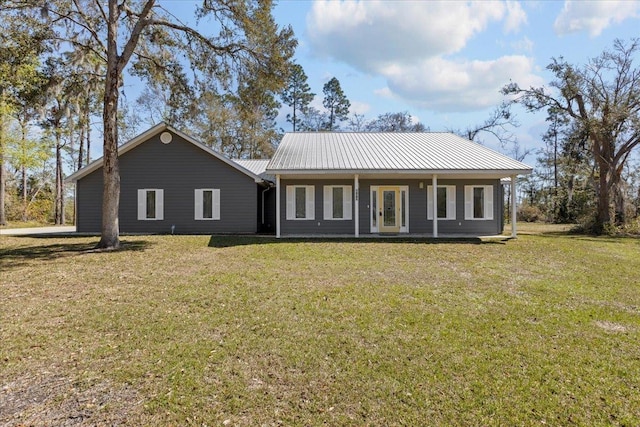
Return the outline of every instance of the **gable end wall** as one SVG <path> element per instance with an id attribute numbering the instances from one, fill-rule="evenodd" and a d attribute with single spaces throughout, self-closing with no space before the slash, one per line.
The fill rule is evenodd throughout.
<path id="1" fill-rule="evenodd" d="M 119 160 L 121 187 L 119 218 L 121 232 L 160 233 L 170 233 L 173 224 L 177 233 L 253 233 L 257 232 L 258 199 L 261 188 L 253 179 L 174 134 L 172 142 L 163 145 L 158 134 L 124 154 Z M 82 232 L 99 232 L 101 228 L 102 190 L 102 167 L 77 181 L 77 231 Z M 220 213 L 222 219 L 215 221 L 195 221 L 194 216 L 194 190 L 200 188 L 218 188 L 221 192 Z M 164 219 L 157 221 L 141 221 L 137 219 L 137 189 L 164 189 Z"/>

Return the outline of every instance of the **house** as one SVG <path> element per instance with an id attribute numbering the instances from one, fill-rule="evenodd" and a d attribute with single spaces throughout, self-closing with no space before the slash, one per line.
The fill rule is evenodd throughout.
<path id="1" fill-rule="evenodd" d="M 517 176 L 531 173 L 531 167 L 473 142 L 449 133 L 287 133 L 270 160 L 231 160 L 163 122 L 119 147 L 121 185 L 120 228 L 123 232 L 158 233 L 275 233 L 277 237 L 300 236 L 424 235 L 437 237 L 443 235 L 495 235 L 503 232 L 503 186 L 500 179 L 509 178 L 513 195 Z M 102 183 L 102 158 L 67 178 L 76 184 L 76 225 L 79 232 L 99 232 L 101 227 Z M 512 210 L 515 219 L 515 200 Z"/>
<path id="2" fill-rule="evenodd" d="M 425 133 L 290 133 L 285 135 L 266 171 L 276 178 L 276 236 L 340 234 L 358 236 L 365 234 L 412 234 L 437 236 L 441 234 L 458 235 L 495 235 L 503 232 L 503 193 L 502 178 L 510 178 L 514 195 L 517 175 L 532 173 L 531 167 L 473 142 L 450 133 L 429 132 Z M 515 219 L 515 202 L 512 210 Z"/>
<path id="3" fill-rule="evenodd" d="M 248 234 L 274 230 L 274 199 L 265 196 L 273 186 L 264 174 L 267 161 L 233 161 L 165 123 L 161 123 L 119 147 L 119 167 L 121 182 L 119 217 L 120 230 L 129 233 L 221 233 Z M 66 179 L 76 184 L 76 228 L 78 232 L 97 232 L 101 231 L 102 205 L 102 159 L 98 159 Z M 265 209 L 265 203 L 271 203 L 271 209 Z"/>

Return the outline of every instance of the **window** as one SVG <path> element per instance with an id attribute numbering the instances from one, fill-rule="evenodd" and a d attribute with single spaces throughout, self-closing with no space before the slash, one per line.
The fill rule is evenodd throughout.
<path id="1" fill-rule="evenodd" d="M 489 185 L 484 186 L 465 186 L 465 220 L 493 220 L 493 186 Z"/>
<path id="2" fill-rule="evenodd" d="M 195 204 L 194 209 L 194 216 L 195 220 L 220 220 L 220 189 L 195 189 L 194 200 Z"/>
<path id="3" fill-rule="evenodd" d="M 163 220 L 163 189 L 138 189 L 138 220 Z"/>
<path id="4" fill-rule="evenodd" d="M 324 186 L 324 220 L 352 220 L 352 186 Z"/>
<path id="5" fill-rule="evenodd" d="M 311 185 L 299 185 L 295 186 L 286 186 L 286 201 L 287 205 L 286 216 L 286 220 L 311 220 L 315 219 L 315 187 Z"/>
<path id="6" fill-rule="evenodd" d="M 378 216 L 377 203 L 377 190 L 372 189 L 371 192 L 371 212 L 372 214 L 371 227 L 372 233 L 375 229 L 377 232 L 377 220 Z"/>
<path id="7" fill-rule="evenodd" d="M 437 211 L 438 219 L 449 220 L 456 220 L 456 189 L 455 185 L 448 185 L 446 186 L 437 186 Z M 430 221 L 433 219 L 433 186 L 427 186 L 427 217 Z"/>

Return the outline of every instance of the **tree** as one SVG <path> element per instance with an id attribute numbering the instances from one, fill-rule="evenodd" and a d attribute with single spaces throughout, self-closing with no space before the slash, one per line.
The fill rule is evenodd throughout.
<path id="1" fill-rule="evenodd" d="M 474 126 L 469 127 L 462 131 L 458 130 L 450 130 L 454 133 L 469 140 L 481 143 L 480 136 L 483 134 L 487 134 L 496 139 L 504 149 L 508 145 L 518 143 L 515 135 L 511 132 L 511 128 L 520 126 L 518 122 L 510 110 L 511 104 L 506 102 L 501 104 L 492 111 L 487 119 L 483 122 Z"/>
<path id="2" fill-rule="evenodd" d="M 365 125 L 365 130 L 372 132 L 424 132 L 428 130 L 422 123 L 418 122 L 414 123 L 411 115 L 405 111 L 406 112 L 388 113 L 380 114 L 378 117 Z"/>
<path id="3" fill-rule="evenodd" d="M 308 107 L 303 113 L 302 119 L 300 125 L 300 130 L 304 131 L 313 132 L 317 132 L 325 130 L 328 122 L 328 115 L 314 107 Z"/>
<path id="4" fill-rule="evenodd" d="M 292 113 L 287 115 L 287 121 L 292 124 L 294 133 L 298 130 L 300 120 L 299 113 L 305 112 L 315 95 L 310 90 L 304 70 L 299 64 L 293 64 L 290 70 L 289 76 L 287 81 L 287 85 L 281 94 L 282 103 L 292 108 Z"/>
<path id="5" fill-rule="evenodd" d="M 166 58 L 184 57 L 192 66 L 194 85 L 203 80 L 218 80 L 225 88 L 233 84 L 236 64 L 252 61 L 261 70 L 274 76 L 284 75 L 296 44 L 291 27 L 279 29 L 271 16 L 272 0 L 249 0 L 241 2 L 206 0 L 196 10 L 196 18 L 212 17 L 219 25 L 220 33 L 213 36 L 206 36 L 179 21 L 155 0 L 124 1 L 110 0 L 103 2 L 84 0 L 65 1 L 7 0 L 0 5 L 0 11 L 13 10 L 37 10 L 58 33 L 56 38 L 70 42 L 72 46 L 95 51 L 105 64 L 105 75 L 102 118 L 103 122 L 103 196 L 101 237 L 98 248 L 119 248 L 119 235 L 118 218 L 120 187 L 118 159 L 118 113 L 120 92 L 125 71 L 132 60 L 141 67 L 165 71 Z"/>
<path id="6" fill-rule="evenodd" d="M 325 130 L 332 131 L 337 128 L 337 121 L 344 121 L 348 119 L 349 109 L 351 105 L 344 93 L 337 78 L 333 77 L 323 87 L 324 98 L 323 105 L 328 110 L 328 115 L 326 125 L 324 126 Z"/>
<path id="7" fill-rule="evenodd" d="M 260 73 L 248 72 L 242 74 L 239 84 L 237 97 L 235 103 L 239 118 L 238 124 L 241 148 L 240 152 L 234 157 L 255 159 L 268 158 L 273 154 L 276 145 L 281 136 L 276 130 L 276 125 L 275 121 L 281 104 L 276 100 L 276 96 L 269 82 L 268 76 L 261 76 Z"/>
<path id="8" fill-rule="evenodd" d="M 48 28 L 39 24 L 28 14 L 23 14 L 18 17 L 14 12 L 0 15 L 0 168 L 0 225 L 6 225 L 5 200 L 6 175 L 5 166 L 5 137 L 11 114 L 15 112 L 17 100 L 21 92 L 28 91 L 31 86 L 38 84 L 39 77 L 37 70 L 39 63 L 39 56 L 45 49 L 43 42 L 44 38 L 48 36 Z"/>
<path id="9" fill-rule="evenodd" d="M 349 120 L 347 128 L 349 131 L 356 132 L 360 132 L 365 131 L 366 127 L 368 123 L 364 115 L 362 114 L 354 113 Z"/>
<path id="10" fill-rule="evenodd" d="M 633 65 L 634 56 L 640 47 L 638 38 L 627 44 L 619 39 L 614 42 L 613 49 L 607 50 L 583 66 L 577 66 L 567 63 L 563 58 L 553 59 L 548 68 L 556 77 L 550 84 L 552 91 L 541 88 L 522 89 L 515 82 L 503 87 L 503 93 L 515 96 L 514 102 L 523 104 L 530 112 L 552 107 L 568 116 L 577 132 L 585 133 L 590 157 L 596 166 L 597 190 L 597 210 L 593 232 L 602 233 L 608 225 L 624 223 L 624 212 L 617 203 L 612 203 L 619 194 L 623 169 L 632 152 L 640 143 L 640 70 Z"/>

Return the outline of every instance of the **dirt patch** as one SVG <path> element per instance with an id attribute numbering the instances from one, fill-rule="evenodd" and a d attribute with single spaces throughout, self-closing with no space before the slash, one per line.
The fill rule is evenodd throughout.
<path id="1" fill-rule="evenodd" d="M 621 324 L 616 323 L 607 321 L 596 321 L 595 324 L 606 331 L 611 332 L 620 333 L 627 332 L 628 328 L 625 326 Z"/>
<path id="2" fill-rule="evenodd" d="M 48 372 L 43 372 L 33 375 L 26 375 L 0 386 L 0 426 L 72 426 L 95 425 L 125 425 L 130 423 L 133 415 L 139 415 L 142 408 L 142 401 L 136 391 L 128 387 L 118 387 L 104 380 L 93 383 L 76 381 Z"/>

